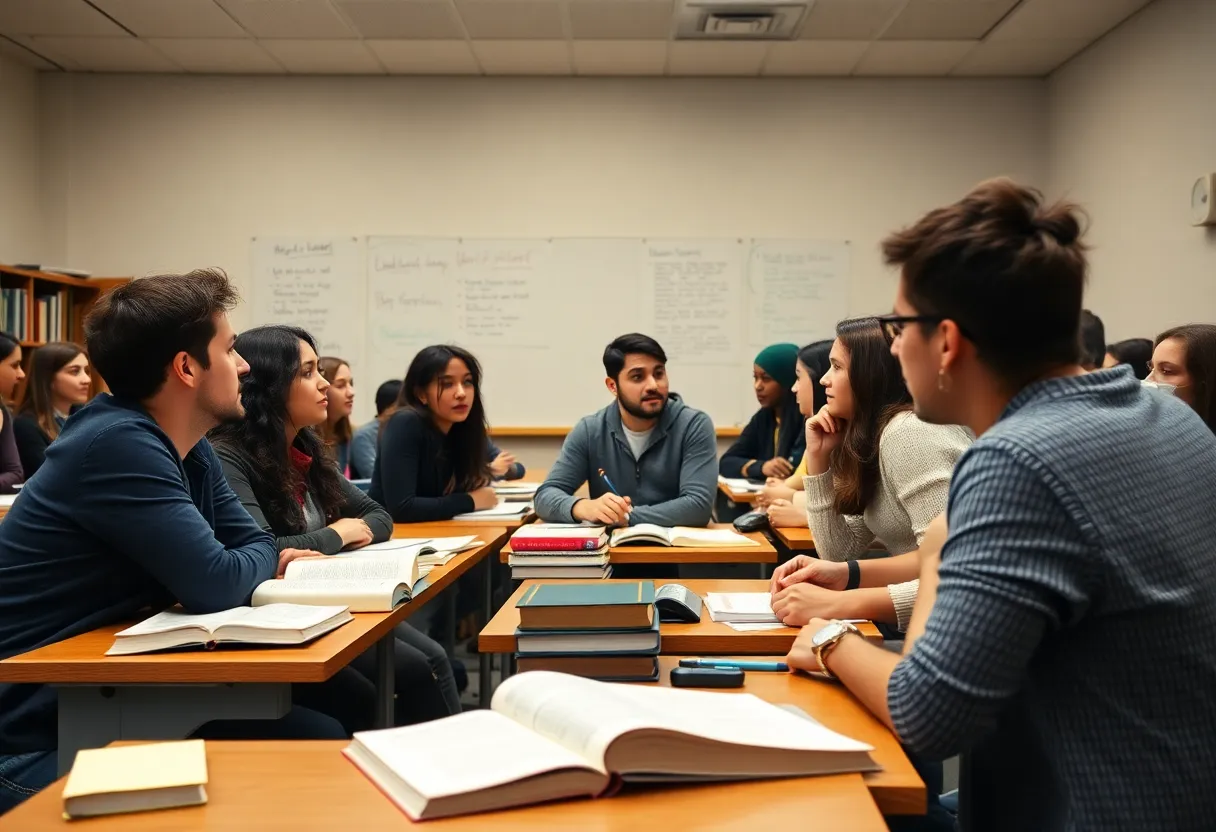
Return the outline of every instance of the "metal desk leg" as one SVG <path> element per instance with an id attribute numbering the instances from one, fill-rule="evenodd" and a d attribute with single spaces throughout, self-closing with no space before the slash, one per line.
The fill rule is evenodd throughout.
<path id="1" fill-rule="evenodd" d="M 492 693 L 492 654 L 478 649 L 479 664 L 479 705 L 483 708 L 488 708 Z M 493 565 L 498 553 L 490 553 L 484 560 L 484 576 L 482 622 L 483 627 L 489 622 L 493 615 L 493 578 L 494 574 Z"/>
<path id="2" fill-rule="evenodd" d="M 378 728 L 391 728 L 395 723 L 395 637 L 391 631 L 376 642 L 376 700 L 375 723 Z"/>
<path id="3" fill-rule="evenodd" d="M 958 829 L 962 832 L 975 832 L 971 801 L 972 783 L 970 756 L 967 752 L 960 755 L 959 762 L 958 804 L 959 808 L 957 819 Z"/>

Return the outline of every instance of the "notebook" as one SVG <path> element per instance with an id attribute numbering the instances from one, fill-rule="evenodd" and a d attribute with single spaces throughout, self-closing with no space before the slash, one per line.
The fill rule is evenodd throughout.
<path id="1" fill-rule="evenodd" d="M 65 812 L 69 819 L 206 804 L 207 765 L 203 739 L 80 750 L 63 789 Z"/>
<path id="2" fill-rule="evenodd" d="M 224 643 L 291 645 L 303 644 L 353 619 L 345 606 L 308 606 L 293 604 L 271 604 L 259 607 L 239 607 L 209 614 L 193 615 L 174 609 L 161 612 L 116 634 L 114 643 L 105 655 L 127 655 L 188 646 L 203 646 L 209 649 Z"/>
<path id="3" fill-rule="evenodd" d="M 710 592 L 705 595 L 705 605 L 709 612 L 712 621 L 726 623 L 767 623 L 780 624 L 772 609 L 772 596 L 766 592 L 742 593 L 718 593 Z"/>
<path id="4" fill-rule="evenodd" d="M 489 508 L 456 515 L 453 520 L 483 520 L 497 518 L 514 518 L 521 517 L 531 512 L 533 508 L 531 501 L 509 501 L 500 499 L 496 506 Z"/>
<path id="5" fill-rule="evenodd" d="M 652 524 L 639 524 L 634 526 L 618 529 L 612 532 L 610 539 L 610 546 L 634 543 L 678 547 L 703 547 L 708 548 L 723 547 L 760 546 L 758 542 L 729 529 L 711 529 L 687 527 L 663 527 Z"/>
<path id="6" fill-rule="evenodd" d="M 764 483 L 755 482 L 742 478 L 730 478 L 719 476 L 719 482 L 725 485 L 732 491 L 738 492 L 759 493 L 764 489 Z"/>
<path id="7" fill-rule="evenodd" d="M 516 675 L 499 685 L 488 710 L 473 711 L 413 726 L 357 733 L 344 754 L 413 820 L 437 818 L 580 796 L 591 797 L 608 793 L 616 780 L 652 782 L 690 782 L 787 777 L 877 770 L 868 746 L 750 695 L 606 683 L 558 673 L 534 671 Z"/>
<path id="8" fill-rule="evenodd" d="M 374 556 L 332 556 L 296 559 L 287 566 L 283 579 L 265 581 L 254 590 L 251 603 L 254 607 L 274 603 L 286 603 L 319 605 L 338 604 L 346 606 L 353 612 L 386 612 L 411 599 L 422 578 L 417 557 L 407 549 L 397 553 L 389 552 Z"/>

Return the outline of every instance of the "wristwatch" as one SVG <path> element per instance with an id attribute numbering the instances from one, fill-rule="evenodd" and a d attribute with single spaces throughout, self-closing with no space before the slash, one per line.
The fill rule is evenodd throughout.
<path id="1" fill-rule="evenodd" d="M 813 652 L 824 673 L 830 677 L 834 678 L 833 674 L 827 669 L 825 661 L 827 655 L 844 636 L 850 633 L 860 634 L 858 628 L 851 623 L 839 620 L 832 620 L 816 632 L 812 637 L 812 646 Z"/>

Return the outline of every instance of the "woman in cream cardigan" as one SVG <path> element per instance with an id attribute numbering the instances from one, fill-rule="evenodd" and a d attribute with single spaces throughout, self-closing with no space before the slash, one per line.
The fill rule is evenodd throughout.
<path id="1" fill-rule="evenodd" d="M 911 399 L 877 318 L 841 321 L 830 354 L 830 366 L 822 381 L 827 403 L 807 423 L 807 475 L 804 481 L 807 517 L 819 560 L 800 555 L 779 567 L 772 577 L 773 609 L 785 624 L 799 627 L 811 618 L 867 619 L 907 628 L 916 596 L 918 565 L 915 552 L 931 521 L 946 509 L 949 482 L 955 462 L 972 441 L 970 433 L 961 427 L 932 425 L 921 421 L 911 412 Z M 893 557 L 858 560 L 875 542 L 882 545 Z"/>

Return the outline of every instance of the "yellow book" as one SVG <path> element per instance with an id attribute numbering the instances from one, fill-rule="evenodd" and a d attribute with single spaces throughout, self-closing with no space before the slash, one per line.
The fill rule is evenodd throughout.
<path id="1" fill-rule="evenodd" d="M 64 788 L 65 815 L 68 819 L 205 804 L 207 800 L 205 788 L 208 778 L 204 743 L 202 739 L 111 747 L 79 751 Z"/>

